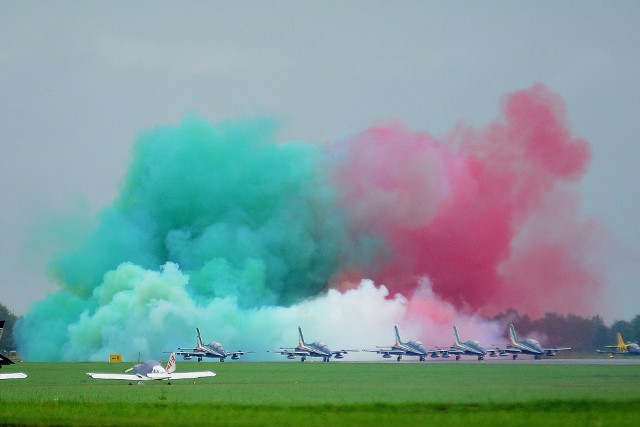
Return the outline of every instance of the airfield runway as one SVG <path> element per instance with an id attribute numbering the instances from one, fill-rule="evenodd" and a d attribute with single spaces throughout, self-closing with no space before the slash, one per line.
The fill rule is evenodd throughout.
<path id="1" fill-rule="evenodd" d="M 621 357 L 617 358 L 577 358 L 573 359 L 567 358 L 545 358 L 538 360 L 531 358 L 521 358 L 514 360 L 510 358 L 486 358 L 480 362 L 474 358 L 463 358 L 457 361 L 450 359 L 430 358 L 423 362 L 421 362 L 415 358 L 406 358 L 399 362 L 395 360 L 383 361 L 365 360 L 367 361 L 349 361 L 345 360 L 337 363 L 420 363 L 424 364 L 437 363 L 470 364 L 481 364 L 485 363 L 498 364 L 529 364 L 534 365 L 538 364 L 545 365 L 640 365 L 640 357 Z"/>
<path id="2" fill-rule="evenodd" d="M 640 358 L 604 358 L 582 359 L 576 359 L 560 358 L 558 359 L 550 358 L 538 360 L 532 359 L 526 359 L 509 360 L 499 360 L 489 359 L 488 362 L 527 364 L 537 364 L 560 365 L 640 365 Z"/>

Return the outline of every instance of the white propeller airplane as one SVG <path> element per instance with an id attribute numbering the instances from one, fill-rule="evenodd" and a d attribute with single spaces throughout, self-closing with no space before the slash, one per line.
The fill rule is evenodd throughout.
<path id="1" fill-rule="evenodd" d="M 0 374 L 0 380 L 13 379 L 22 379 L 27 378 L 27 375 L 23 373 L 9 373 L 5 374 Z M 4 365 L 10 365 L 15 363 L 10 359 L 0 354 L 0 369 Z M 5 321 L 0 319 L 0 338 L 1 338 Z"/>
<path id="2" fill-rule="evenodd" d="M 140 385 L 142 381 L 155 380 L 167 380 L 169 385 L 171 380 L 188 379 L 193 379 L 207 377 L 214 377 L 216 374 L 210 371 L 200 371 L 194 372 L 176 373 L 176 364 L 175 353 L 172 353 L 166 368 L 163 368 L 157 360 L 149 360 L 143 363 L 138 364 L 131 368 L 126 370 L 124 374 L 98 373 L 88 373 L 86 374 L 95 379 L 121 380 L 132 381 L 137 381 Z M 126 373 L 133 371 L 133 374 Z"/>

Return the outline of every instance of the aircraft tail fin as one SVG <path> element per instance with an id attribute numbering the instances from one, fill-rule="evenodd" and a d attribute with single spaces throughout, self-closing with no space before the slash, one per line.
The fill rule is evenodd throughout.
<path id="1" fill-rule="evenodd" d="M 167 373 L 171 373 L 175 372 L 176 368 L 176 361 L 175 354 L 176 353 L 172 352 L 168 362 L 166 368 Z"/>
<path id="2" fill-rule="evenodd" d="M 509 327 L 510 336 L 511 344 L 515 345 L 518 341 L 517 340 L 516 332 L 514 327 L 513 324 L 510 324 Z"/>
<path id="3" fill-rule="evenodd" d="M 617 333 L 617 341 L 618 351 L 621 352 L 627 352 L 627 346 L 622 337 L 621 333 Z"/>
<path id="4" fill-rule="evenodd" d="M 454 324 L 453 326 L 454 340 L 456 345 L 460 345 L 461 344 L 458 333 L 457 327 Z"/>
<path id="5" fill-rule="evenodd" d="M 197 347 L 202 347 L 203 345 L 202 339 L 201 338 L 201 334 L 199 328 L 196 328 L 197 336 L 196 348 Z"/>
<path id="6" fill-rule="evenodd" d="M 301 328 L 302 327 L 298 327 L 299 333 L 299 343 L 302 345 L 306 345 Z"/>
<path id="7" fill-rule="evenodd" d="M 398 327 L 395 324 L 394 326 L 395 336 L 396 344 L 401 344 L 402 342 L 399 333 Z"/>

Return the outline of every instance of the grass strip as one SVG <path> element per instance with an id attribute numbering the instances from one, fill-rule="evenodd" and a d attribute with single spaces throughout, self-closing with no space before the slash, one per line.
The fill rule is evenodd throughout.
<path id="1" fill-rule="evenodd" d="M 325 426 L 329 423 L 369 426 L 404 423 L 422 424 L 440 422 L 450 425 L 493 425 L 497 422 L 519 425 L 543 423 L 547 425 L 599 425 L 614 423 L 632 423 L 640 421 L 640 400 L 617 401 L 599 400 L 570 400 L 566 401 L 544 401 L 509 403 L 423 403 L 401 404 L 379 403 L 367 404 L 283 405 L 212 404 L 188 404 L 166 403 L 144 404 L 120 404 L 52 402 L 24 402 L 0 403 L 0 424 L 10 426 L 43 425 L 96 426 L 149 426 L 161 424 L 185 426 L 197 423 L 242 426 L 290 425 Z"/>

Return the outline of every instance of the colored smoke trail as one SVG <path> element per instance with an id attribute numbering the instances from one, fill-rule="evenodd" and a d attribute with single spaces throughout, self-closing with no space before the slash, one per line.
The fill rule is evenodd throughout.
<path id="1" fill-rule="evenodd" d="M 442 140 L 409 130 L 400 123 L 374 127 L 347 139 L 324 145 L 277 142 L 275 125 L 270 119 L 215 123 L 189 117 L 176 127 L 160 127 L 142 134 L 135 145 L 133 161 L 118 198 L 100 213 L 98 226 L 73 250 L 62 253 L 51 261 L 50 274 L 62 289 L 34 305 L 15 328 L 20 350 L 29 360 L 70 360 L 103 359 L 111 352 L 123 352 L 129 360 L 141 353 L 154 358 L 163 351 L 192 344 L 195 327 L 229 347 L 258 350 L 257 359 L 264 358 L 263 349 L 296 344 L 296 325 L 305 328 L 308 337 L 325 340 L 334 347 L 368 347 L 391 344 L 391 325 L 398 323 L 408 338 L 420 338 L 429 346 L 449 344 L 451 324 L 457 323 L 465 337 L 478 338 L 490 345 L 500 340 L 498 326 L 477 316 L 511 308 L 537 315 L 545 311 L 584 312 L 603 282 L 591 263 L 598 226 L 578 216 L 579 203 L 573 186 L 584 172 L 590 155 L 587 143 L 569 134 L 562 100 L 539 85 L 505 97 L 502 116 L 483 130 L 459 127 Z"/>
<path id="2" fill-rule="evenodd" d="M 592 264 L 589 258 L 602 231 L 594 221 L 580 219 L 576 191 L 571 187 L 586 170 L 590 152 L 586 141 L 572 136 L 567 128 L 564 106 L 560 98 L 538 85 L 529 90 L 512 93 L 504 99 L 502 116 L 483 130 L 459 127 L 442 142 L 424 133 L 413 133 L 400 124 L 369 129 L 342 143 L 337 149 L 338 166 L 337 181 L 343 192 L 343 201 L 356 235 L 377 235 L 388 247 L 386 254 L 379 260 L 376 278 L 385 282 L 392 292 L 408 293 L 415 287 L 416 277 L 429 276 L 436 294 L 458 306 L 489 314 L 512 308 L 537 316 L 549 311 L 581 313 L 588 312 L 591 302 L 604 280 L 601 266 Z"/>

